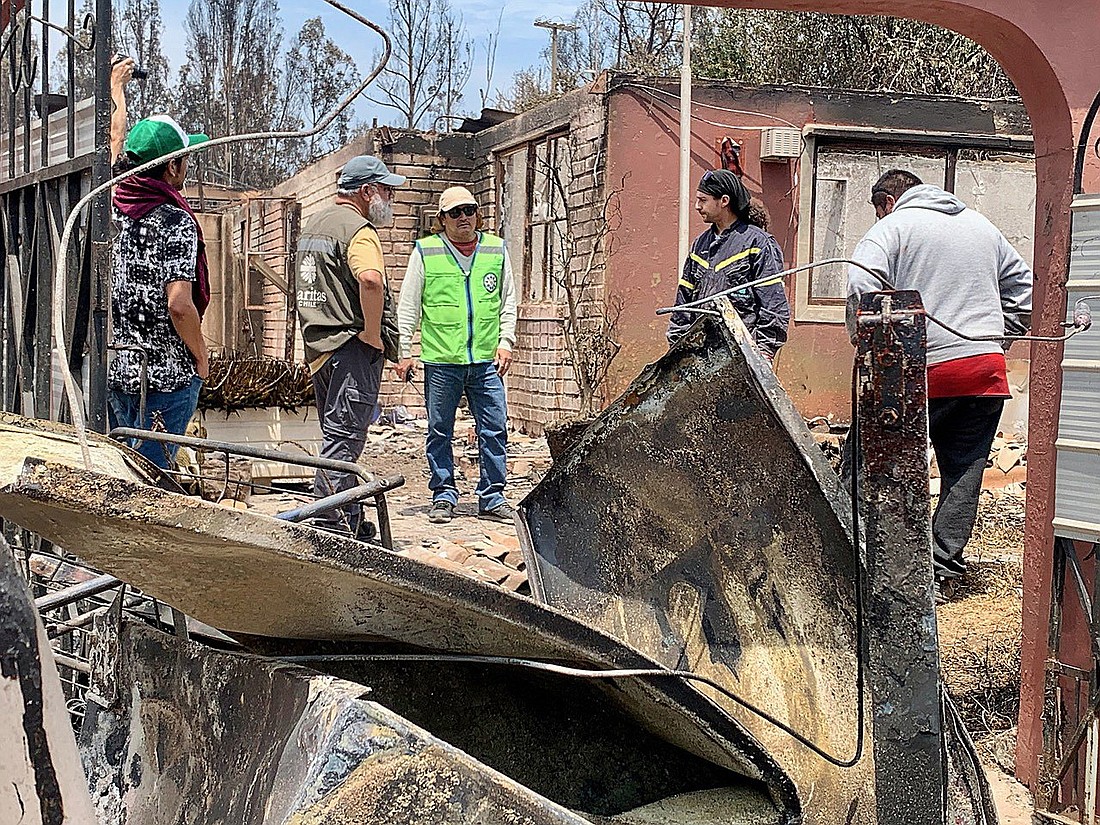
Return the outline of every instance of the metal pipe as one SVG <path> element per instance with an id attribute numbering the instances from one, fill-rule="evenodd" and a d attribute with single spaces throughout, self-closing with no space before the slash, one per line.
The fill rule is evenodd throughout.
<path id="1" fill-rule="evenodd" d="M 53 650 L 53 657 L 56 664 L 86 674 L 91 674 L 91 667 L 89 663 L 78 660 L 57 652 Z"/>
<path id="2" fill-rule="evenodd" d="M 247 457 L 353 474 L 364 480 L 364 484 L 374 482 L 373 476 L 361 466 L 353 462 L 340 461 L 321 457 L 292 455 L 275 450 L 248 445 L 139 429 L 119 427 L 111 430 L 108 436 L 116 440 L 127 438 L 190 447 L 203 451 L 214 452 L 224 452 Z M 398 476 L 404 484 L 403 476 Z"/>
<path id="3" fill-rule="evenodd" d="M 121 580 L 113 576 L 105 574 L 89 580 L 37 598 L 34 603 L 40 613 L 59 608 L 80 600 L 94 596 L 111 589 L 121 584 Z"/>
<path id="4" fill-rule="evenodd" d="M 295 509 L 278 514 L 276 518 L 292 522 L 299 522 L 314 516 L 340 507 L 359 502 L 366 498 L 374 497 L 403 485 L 405 481 L 404 476 L 397 475 L 378 480 L 372 481 L 311 502 Z"/>
<path id="5" fill-rule="evenodd" d="M 690 231 L 689 227 L 691 203 L 690 168 L 692 89 L 691 56 L 691 4 L 684 3 L 683 7 L 682 60 L 680 74 L 679 173 L 678 248 L 678 265 L 682 266 L 688 255 L 690 239 Z"/>
<path id="6" fill-rule="evenodd" d="M 102 607 L 79 615 L 66 621 L 49 623 L 47 630 L 48 637 L 52 639 L 57 638 L 85 627 L 93 622 L 97 616 L 101 615 L 106 612 L 108 608 Z"/>

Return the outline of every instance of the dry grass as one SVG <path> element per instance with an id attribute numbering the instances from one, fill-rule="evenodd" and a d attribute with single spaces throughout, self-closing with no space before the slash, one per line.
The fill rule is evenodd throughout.
<path id="1" fill-rule="evenodd" d="M 1015 725 L 1019 707 L 1022 584 L 1023 501 L 1018 496 L 985 494 L 982 499 L 973 539 L 967 549 L 969 571 L 952 601 L 938 608 L 942 668 L 945 681 L 971 733 L 999 763 L 1009 757 L 1010 750 L 1004 742 Z"/>

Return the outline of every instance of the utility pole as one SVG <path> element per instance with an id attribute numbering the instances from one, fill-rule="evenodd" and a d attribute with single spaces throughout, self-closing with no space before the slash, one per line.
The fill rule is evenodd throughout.
<path id="1" fill-rule="evenodd" d="M 678 246 L 678 265 L 688 258 L 690 240 L 691 197 L 690 164 L 691 119 L 692 103 L 691 36 L 692 21 L 690 4 L 685 3 L 683 7 L 682 44 L 682 60 L 680 76 L 679 175 Z"/>
<path id="2" fill-rule="evenodd" d="M 579 25 L 539 19 L 534 22 L 534 26 L 551 30 L 551 65 L 550 94 L 555 95 L 558 90 L 558 71 L 557 67 L 558 47 L 558 36 L 560 31 L 574 32 L 579 29 Z"/>

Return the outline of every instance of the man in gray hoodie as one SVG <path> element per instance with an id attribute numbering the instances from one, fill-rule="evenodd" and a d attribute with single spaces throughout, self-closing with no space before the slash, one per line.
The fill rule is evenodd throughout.
<path id="1" fill-rule="evenodd" d="M 872 187 L 871 198 L 878 220 L 857 245 L 852 257 L 899 290 L 919 290 L 926 312 L 967 336 L 976 337 L 1026 334 L 1031 320 L 1032 272 L 1013 247 L 990 221 L 941 188 L 925 184 L 909 171 L 889 170 Z M 927 326 L 929 434 L 941 474 L 940 498 L 932 522 L 934 566 L 938 584 L 964 574 L 963 549 L 970 537 L 977 512 L 982 476 L 1006 398 L 1010 398 L 1002 343 L 965 340 L 930 322 Z M 850 265 L 848 277 L 848 331 L 855 343 L 854 315 L 862 294 L 890 288 L 862 268 Z"/>

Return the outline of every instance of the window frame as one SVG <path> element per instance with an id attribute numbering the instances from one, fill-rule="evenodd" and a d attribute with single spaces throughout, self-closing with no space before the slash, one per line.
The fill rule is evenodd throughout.
<path id="1" fill-rule="evenodd" d="M 545 242 L 541 253 L 544 259 L 542 281 L 536 297 L 532 297 L 532 288 L 535 224 L 548 227 L 566 222 L 567 217 L 553 218 L 537 222 L 533 220 L 534 195 L 538 146 L 562 139 L 568 140 L 570 133 L 569 124 L 564 124 L 525 137 L 522 141 L 493 149 L 495 161 L 497 203 L 501 205 L 499 228 L 504 231 L 505 214 L 503 209 L 507 167 L 506 160 L 518 152 L 526 152 L 525 165 L 523 232 L 522 244 L 523 258 L 521 262 L 512 261 L 513 272 L 516 276 L 520 304 L 560 304 L 562 300 L 559 287 L 548 277 L 546 257 L 550 244 Z"/>
<path id="2" fill-rule="evenodd" d="M 956 169 L 959 152 L 966 150 L 995 150 L 1034 153 L 1033 137 L 1026 135 L 984 135 L 928 131 L 883 129 L 813 124 L 803 129 L 803 151 L 800 159 L 799 212 L 796 259 L 800 265 L 813 261 L 818 170 L 818 154 L 821 150 L 838 147 L 876 151 L 910 151 L 918 153 L 939 152 L 944 155 L 945 171 L 944 189 L 953 193 L 956 181 Z M 794 321 L 801 322 L 843 324 L 845 319 L 845 300 L 841 298 L 812 298 L 812 273 L 807 272 L 794 275 L 795 310 Z"/>

